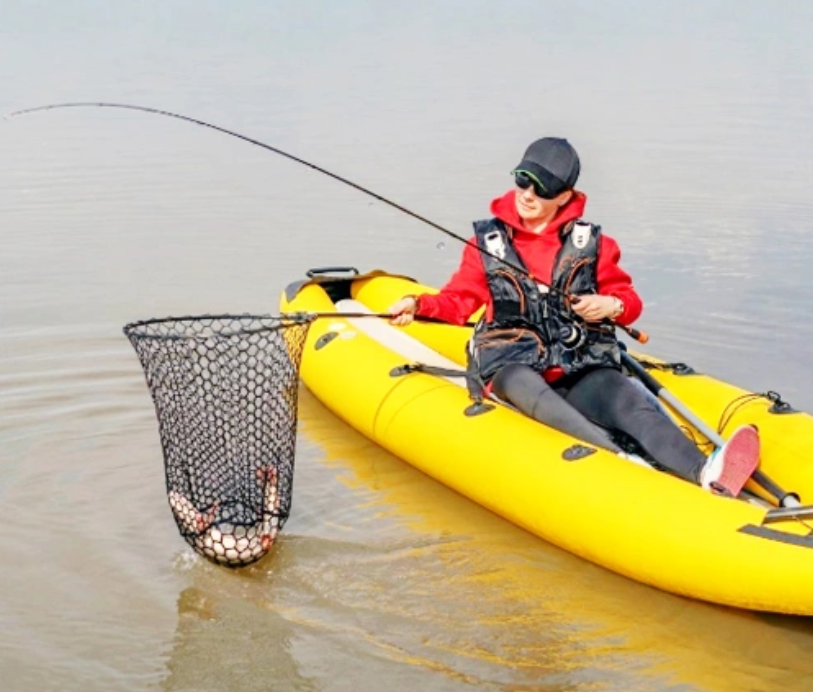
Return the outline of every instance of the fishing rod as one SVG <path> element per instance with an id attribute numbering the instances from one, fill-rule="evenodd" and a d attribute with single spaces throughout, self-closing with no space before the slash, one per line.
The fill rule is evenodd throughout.
<path id="1" fill-rule="evenodd" d="M 426 224 L 452 238 L 498 261 L 567 300 L 571 300 L 572 296 L 534 277 L 528 270 L 500 257 L 481 247 L 476 243 L 385 197 L 367 188 L 319 166 L 261 141 L 219 126 L 195 118 L 160 109 L 137 105 L 106 102 L 70 102 L 68 103 L 51 104 L 14 111 L 4 115 L 4 119 L 37 112 L 67 108 L 109 108 L 130 110 L 160 115 L 188 122 L 220 132 L 260 147 L 308 167 L 355 189 Z M 640 343 L 646 343 L 649 339 L 647 334 L 629 326 L 610 320 L 613 326 L 622 329 L 632 338 Z"/>

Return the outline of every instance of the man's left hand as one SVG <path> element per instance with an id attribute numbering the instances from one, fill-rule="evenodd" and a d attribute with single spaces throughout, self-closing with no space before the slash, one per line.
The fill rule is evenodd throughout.
<path id="1" fill-rule="evenodd" d="M 596 294 L 587 294 L 572 298 L 571 305 L 574 312 L 587 322 L 598 322 L 604 319 L 611 319 L 619 314 L 623 308 L 616 297 Z"/>

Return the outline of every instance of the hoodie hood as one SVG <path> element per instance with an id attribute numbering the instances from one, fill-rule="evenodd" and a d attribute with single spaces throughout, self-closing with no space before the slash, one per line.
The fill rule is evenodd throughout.
<path id="1" fill-rule="evenodd" d="M 490 207 L 492 215 L 520 233 L 532 234 L 525 226 L 523 221 L 517 212 L 515 200 L 516 190 L 510 190 L 503 195 L 493 200 Z M 558 212 L 544 230 L 542 234 L 557 233 L 562 226 L 568 222 L 581 217 L 585 208 L 587 199 L 584 193 L 574 190 L 571 199 Z"/>

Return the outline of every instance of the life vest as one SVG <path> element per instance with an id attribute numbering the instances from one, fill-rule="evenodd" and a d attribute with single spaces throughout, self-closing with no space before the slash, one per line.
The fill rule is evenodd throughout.
<path id="1" fill-rule="evenodd" d="M 509 230 L 498 218 L 473 223 L 477 245 L 491 254 L 480 253 L 494 307 L 490 321 L 481 318 L 469 343 L 469 368 L 474 370 L 484 384 L 489 382 L 500 368 L 510 363 L 519 363 L 528 365 L 541 373 L 552 367 L 560 367 L 566 375 L 595 366 L 620 368 L 620 351 L 613 327 L 609 321 L 587 324 L 573 312 L 567 296 L 594 293 L 597 289 L 596 269 L 601 231 L 599 226 L 578 220 L 565 225 L 560 232 L 562 246 L 557 254 L 550 287 L 535 283 L 527 273 L 522 273 L 500 261 L 504 260 L 523 270 L 527 268 L 516 251 Z"/>

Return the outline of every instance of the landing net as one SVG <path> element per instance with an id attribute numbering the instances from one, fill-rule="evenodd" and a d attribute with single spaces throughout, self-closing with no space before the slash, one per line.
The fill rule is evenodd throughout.
<path id="1" fill-rule="evenodd" d="M 220 564 L 237 567 L 250 564 L 267 554 L 290 513 L 295 455 L 299 369 L 304 343 L 312 320 L 308 318 L 243 315 L 156 319 L 128 324 L 123 328 L 141 362 L 156 411 L 165 464 L 168 500 L 180 533 L 196 552 Z"/>

